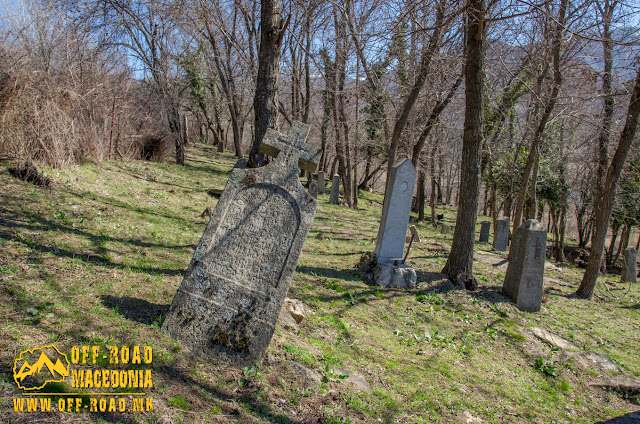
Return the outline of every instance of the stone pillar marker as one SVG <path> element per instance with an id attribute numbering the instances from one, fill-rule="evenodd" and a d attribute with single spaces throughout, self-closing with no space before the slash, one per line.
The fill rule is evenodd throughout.
<path id="1" fill-rule="evenodd" d="M 621 276 L 621 281 L 635 283 L 637 275 L 637 252 L 635 247 L 629 247 L 624 251 L 624 255 L 623 262 L 624 262 L 622 271 Z"/>
<path id="2" fill-rule="evenodd" d="M 506 251 L 508 246 L 509 230 L 510 225 L 510 221 L 508 217 L 501 218 L 503 219 L 496 220 L 496 225 L 494 230 L 493 249 L 500 251 Z"/>
<path id="3" fill-rule="evenodd" d="M 489 240 L 490 234 L 491 222 L 489 221 L 485 221 L 481 222 L 481 228 L 480 233 L 479 242 L 488 242 Z"/>
<path id="4" fill-rule="evenodd" d="M 340 177 L 338 174 L 334 174 L 332 181 L 332 184 L 330 196 L 330 202 L 328 203 L 338 205 L 339 203 L 339 195 Z"/>
<path id="5" fill-rule="evenodd" d="M 304 243 L 315 214 L 317 202 L 302 186 L 298 177 L 298 165 L 312 172 L 320 154 L 304 143 L 310 130 L 308 125 L 295 121 L 288 136 L 284 136 L 272 129 L 267 130 L 260 151 L 274 157 L 270 164 L 261 168 L 233 170 L 194 254 L 185 276 L 166 315 L 161 329 L 194 352 L 206 354 L 239 367 L 253 365 L 261 361 L 270 342 Z"/>
<path id="6" fill-rule="evenodd" d="M 416 168 L 409 159 L 403 159 L 395 163 L 389 175 L 389 181 L 385 195 L 381 220 L 374 253 L 377 263 L 374 269 L 374 280 L 376 284 L 389 287 L 412 288 L 416 283 L 416 275 L 414 270 L 410 267 L 402 264 L 405 243 L 416 177 Z"/>
<path id="7" fill-rule="evenodd" d="M 323 171 L 318 171 L 317 175 L 318 175 L 317 179 L 318 189 L 318 193 L 321 194 L 327 193 L 326 192 L 325 176 Z"/>
<path id="8" fill-rule="evenodd" d="M 503 293 L 512 299 L 520 310 L 530 312 L 540 311 L 543 293 L 543 284 L 547 234 L 545 229 L 537 220 L 529 219 L 519 226 L 515 232 L 511 249 L 510 259 L 503 285 Z"/>

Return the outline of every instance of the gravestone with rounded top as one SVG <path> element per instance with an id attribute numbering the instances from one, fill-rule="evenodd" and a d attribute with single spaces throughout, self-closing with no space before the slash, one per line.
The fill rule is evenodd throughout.
<path id="1" fill-rule="evenodd" d="M 380 286 L 399 288 L 412 288 L 416 285 L 417 277 L 414 269 L 403 263 L 403 256 L 416 176 L 416 168 L 409 159 L 402 159 L 393 166 L 390 174 L 384 201 L 382 215 L 374 253 L 377 263 L 373 271 L 373 277 L 376 284 Z"/>
<path id="2" fill-rule="evenodd" d="M 538 221 L 531 219 L 526 221 L 517 228 L 514 235 L 510 255 L 510 259 L 503 286 L 503 293 L 512 299 L 520 310 L 530 312 L 536 312 L 540 310 L 543 293 L 543 284 L 547 234 L 545 229 Z"/>
<path id="3" fill-rule="evenodd" d="M 491 222 L 489 221 L 483 221 L 482 223 L 481 221 L 481 226 L 480 233 L 479 242 L 488 242 L 489 240 L 490 234 Z"/>
<path id="4" fill-rule="evenodd" d="M 493 247 L 495 250 L 502 251 L 506 251 L 508 246 L 509 233 L 510 221 L 508 217 L 504 217 L 504 218 L 496 220 L 496 224 L 494 232 Z"/>
<path id="5" fill-rule="evenodd" d="M 267 166 L 251 169 L 234 168 L 197 248 L 185 276 L 166 315 L 162 329 L 193 351 L 210 355 L 237 366 L 249 366 L 261 361 L 270 342 L 301 251 L 316 210 L 317 202 L 302 186 L 298 177 L 298 166 L 313 172 L 320 155 L 305 143 L 309 130 L 308 125 L 295 121 L 288 136 L 283 136 L 271 129 L 267 131 L 260 151 L 275 158 Z"/>
<path id="6" fill-rule="evenodd" d="M 330 204 L 333 204 L 338 205 L 339 203 L 339 195 L 340 177 L 338 174 L 334 174 L 332 181 L 332 184 L 330 196 Z"/>
<path id="7" fill-rule="evenodd" d="M 624 252 L 624 261 L 621 277 L 622 282 L 631 282 L 635 283 L 637 275 L 637 252 L 635 247 L 628 247 Z"/>
<path id="8" fill-rule="evenodd" d="M 416 176 L 416 168 L 409 159 L 402 159 L 393 166 L 390 173 L 388 188 L 390 192 L 385 194 L 381 219 L 374 254 L 379 262 L 391 262 L 397 259 L 402 260 L 406 235 L 408 226 Z"/>

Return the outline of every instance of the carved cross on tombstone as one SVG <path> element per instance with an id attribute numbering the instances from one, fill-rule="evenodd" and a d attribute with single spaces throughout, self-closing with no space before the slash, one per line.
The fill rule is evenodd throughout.
<path id="1" fill-rule="evenodd" d="M 272 128 L 268 129 L 264 137 L 260 148 L 260 152 L 278 159 L 280 153 L 283 152 L 287 159 L 286 160 L 297 157 L 299 167 L 311 173 L 315 171 L 320 158 L 321 152 L 310 148 L 305 142 L 309 132 L 310 126 L 294 120 L 290 133 L 285 137 Z"/>
<path id="2" fill-rule="evenodd" d="M 320 154 L 304 144 L 310 127 L 295 121 L 288 136 L 283 136 L 272 130 L 267 131 L 261 151 L 274 157 L 273 161 L 264 167 L 251 169 L 234 168 L 197 248 L 184 279 L 174 298 L 163 324 L 163 330 L 192 350 L 213 356 L 240 367 L 254 365 L 262 359 L 270 342 L 300 254 L 315 213 L 317 202 L 300 183 L 297 171 L 298 165 L 314 169 Z"/>

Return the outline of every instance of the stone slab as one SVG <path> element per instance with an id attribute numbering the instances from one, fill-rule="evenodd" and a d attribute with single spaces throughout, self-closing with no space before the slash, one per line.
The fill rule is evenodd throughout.
<path id="1" fill-rule="evenodd" d="M 493 248 L 499 251 L 506 251 L 508 247 L 509 232 L 510 226 L 510 222 L 509 218 L 503 218 L 495 221 L 496 223 L 494 231 Z"/>
<path id="2" fill-rule="evenodd" d="M 273 146 L 269 153 L 279 148 L 277 157 L 267 166 L 253 169 L 234 168 L 197 248 L 185 276 L 166 315 L 162 329 L 192 351 L 211 356 L 240 367 L 253 365 L 261 361 L 269 344 L 318 203 L 300 184 L 297 170 L 301 151 L 305 152 L 304 141 L 309 131 L 309 125 L 295 122 L 289 136 L 285 137 L 272 130 L 267 131 L 264 142 Z"/>
<path id="3" fill-rule="evenodd" d="M 536 312 L 540 310 L 543 292 L 544 271 L 546 246 L 546 230 L 537 220 L 527 220 L 516 229 L 510 254 L 510 259 L 503 286 L 503 293 L 512 299 L 520 310 L 530 312 Z"/>
<path id="4" fill-rule="evenodd" d="M 483 243 L 485 242 L 489 242 L 491 223 L 490 221 L 485 221 L 481 222 L 481 227 L 480 231 L 479 242 Z"/>
<path id="5" fill-rule="evenodd" d="M 394 259 L 403 257 L 405 241 L 413 197 L 416 175 L 416 168 L 409 159 L 402 159 L 394 164 L 389 175 L 388 191 L 385 195 L 381 219 L 375 247 L 374 255 L 378 262 L 389 262 Z"/>

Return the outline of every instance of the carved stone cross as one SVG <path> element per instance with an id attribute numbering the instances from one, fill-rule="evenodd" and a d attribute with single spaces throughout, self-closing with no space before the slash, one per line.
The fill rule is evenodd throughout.
<path id="1" fill-rule="evenodd" d="M 288 135 L 284 136 L 272 128 L 268 128 L 260 148 L 260 152 L 275 158 L 277 158 L 282 151 L 287 157 L 287 159 L 297 157 L 299 167 L 312 173 L 317 167 L 320 158 L 321 152 L 313 149 L 304 142 L 309 134 L 310 126 L 300 122 L 294 121 Z"/>

